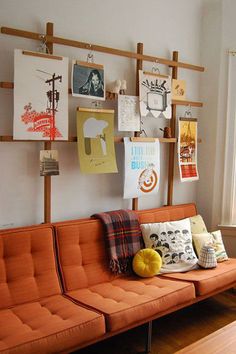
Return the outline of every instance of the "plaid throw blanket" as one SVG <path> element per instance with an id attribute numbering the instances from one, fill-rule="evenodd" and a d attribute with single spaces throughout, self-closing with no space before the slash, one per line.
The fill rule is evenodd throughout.
<path id="1" fill-rule="evenodd" d="M 110 268 L 112 272 L 117 274 L 131 272 L 132 268 L 132 259 L 136 252 L 143 248 L 143 242 L 142 235 L 139 222 L 136 213 L 131 210 L 118 210 L 114 211 L 99 213 L 91 216 L 98 218 L 102 221 L 105 229 L 105 237 L 109 255 L 110 261 Z"/>

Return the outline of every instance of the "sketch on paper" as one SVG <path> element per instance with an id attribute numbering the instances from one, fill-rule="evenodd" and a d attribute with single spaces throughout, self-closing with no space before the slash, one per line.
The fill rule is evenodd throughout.
<path id="1" fill-rule="evenodd" d="M 89 98 L 99 100 L 105 100 L 105 91 L 104 70 L 104 66 L 99 64 L 90 63 L 77 61 L 74 60 L 72 63 L 72 94 L 73 96 Z"/>
<path id="2" fill-rule="evenodd" d="M 154 142 L 131 142 L 129 138 L 124 138 L 125 148 L 125 170 L 124 193 L 124 198 L 134 198 L 146 195 L 156 194 L 158 192 L 160 180 L 160 145 L 158 139 Z"/>
<path id="3" fill-rule="evenodd" d="M 187 181 L 191 181 L 198 180 L 199 178 L 197 166 L 197 119 L 180 118 L 179 120 L 178 155 L 179 164 L 180 176 L 182 182 Z"/>
<path id="4" fill-rule="evenodd" d="M 160 75 L 150 73 L 146 73 L 139 69 L 139 76 L 140 108 L 140 112 L 142 117 L 147 117 L 150 113 L 154 118 L 160 117 L 164 117 L 171 120 L 171 82 L 170 77 L 164 77 Z"/>
<path id="5" fill-rule="evenodd" d="M 139 104 L 139 100 L 137 96 L 122 95 L 118 95 L 118 130 L 121 131 L 140 131 L 141 127 L 140 126 L 140 119 Z"/>
<path id="6" fill-rule="evenodd" d="M 172 99 L 175 100 L 186 100 L 186 82 L 185 80 L 173 79 L 172 80 Z"/>
<path id="7" fill-rule="evenodd" d="M 77 113 L 77 125 L 78 147 L 79 158 L 81 171 L 85 173 L 110 173 L 117 172 L 114 143 L 114 110 L 98 110 L 94 111 L 90 109 L 86 109 L 80 108 Z"/>
<path id="8" fill-rule="evenodd" d="M 31 56 L 23 54 L 22 50 L 15 50 L 14 61 L 14 120 L 13 135 L 14 139 L 25 140 L 68 140 L 68 58 L 55 59 L 37 56 Z"/>

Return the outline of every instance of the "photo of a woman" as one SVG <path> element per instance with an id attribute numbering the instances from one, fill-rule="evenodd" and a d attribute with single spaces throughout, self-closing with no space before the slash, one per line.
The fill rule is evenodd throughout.
<path id="1" fill-rule="evenodd" d="M 102 65 L 87 63 L 80 62 L 73 64 L 72 77 L 72 95 L 81 97 L 94 98 L 102 100 L 105 100 L 104 76 L 104 69 Z"/>

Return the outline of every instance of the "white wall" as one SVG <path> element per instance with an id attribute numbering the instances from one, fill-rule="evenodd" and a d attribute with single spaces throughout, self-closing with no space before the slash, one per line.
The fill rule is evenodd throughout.
<path id="1" fill-rule="evenodd" d="M 0 25 L 36 32 L 44 33 L 46 22 L 53 22 L 56 36 L 132 51 L 136 51 L 136 42 L 144 42 L 144 53 L 162 57 L 171 58 L 173 50 L 178 50 L 180 54 L 179 60 L 200 65 L 202 0 L 191 1 L 187 0 L 150 0 L 145 2 L 140 0 L 102 0 L 70 0 L 66 2 L 61 0 L 20 0 L 0 0 Z M 95 212 L 131 207 L 131 201 L 122 199 L 123 171 L 123 144 L 116 145 L 119 174 L 84 175 L 80 173 L 77 156 L 77 147 L 75 143 L 53 143 L 53 147 L 59 150 L 60 166 L 60 176 L 52 177 L 52 221 L 87 216 Z M 2 165 L 0 176 L 0 225 L 14 226 L 43 222 L 43 179 L 39 175 L 39 150 L 43 148 L 43 143 L 0 143 L 0 157 Z M 95 53 L 95 61 L 105 65 L 108 81 L 124 77 L 128 83 L 128 94 L 135 94 L 135 60 Z M 31 40 L 0 34 L 0 58 L 1 68 L 0 81 L 13 81 L 13 48 L 37 49 L 38 43 Z M 161 186 L 158 196 L 141 198 L 139 204 L 140 209 L 159 206 L 166 204 L 166 190 L 168 155 L 168 144 L 161 144 L 162 171 Z M 13 97 L 12 90 L 0 89 L 0 135 L 12 135 Z M 176 168 L 174 203 L 178 203 L 196 201 L 196 183 L 180 184 Z M 199 84 L 200 76 L 205 74 L 179 69 L 179 78 L 186 79 L 189 100 L 199 100 Z M 87 51 L 63 46 L 55 46 L 54 53 L 72 58 L 86 59 Z M 76 106 L 89 103 L 76 98 L 70 98 L 70 135 L 75 135 L 75 124 Z M 160 136 L 159 128 L 168 125 L 166 121 L 151 119 L 147 131 Z M 184 107 L 178 107 L 178 115 L 184 115 Z M 145 63 L 144 69 L 151 69 L 151 63 Z M 167 67 L 160 67 L 162 72 L 168 72 Z M 194 115 L 200 115 L 195 108 Z M 200 175 L 204 173 L 201 167 Z"/>
<path id="2" fill-rule="evenodd" d="M 220 76 L 222 41 L 222 0 L 205 0 L 203 3 L 203 14 L 201 42 L 201 61 L 206 69 L 201 78 L 201 100 L 204 104 L 201 113 L 199 125 L 199 135 L 202 139 L 202 143 L 199 146 L 199 168 L 201 172 L 200 179 L 197 190 L 197 204 L 199 212 L 203 215 L 208 228 L 214 227 L 213 222 L 213 208 L 218 208 L 217 215 L 220 211 L 219 206 L 214 204 L 215 188 L 218 181 L 218 193 L 222 193 L 222 185 L 223 167 L 219 168 L 216 172 L 216 160 L 218 162 L 219 156 L 216 155 L 217 151 L 217 135 L 219 131 L 223 137 L 222 131 L 226 128 L 221 126 L 224 121 L 219 114 L 219 94 Z M 223 151 L 222 144 L 219 148 Z M 218 214 L 218 224 L 220 222 Z"/>
<path id="3" fill-rule="evenodd" d="M 202 171 L 202 177 L 198 187 L 198 193 L 197 202 L 198 206 L 202 211 L 209 227 L 214 228 L 221 223 L 224 164 L 226 126 L 228 66 L 228 50 L 232 49 L 236 50 L 236 24 L 235 20 L 236 2 L 233 0 L 204 0 L 203 12 L 204 16 L 202 37 L 201 56 L 202 64 L 206 66 L 207 70 L 202 78 L 201 85 L 202 100 L 204 101 L 204 106 L 202 112 L 200 128 L 200 133 L 203 138 L 203 142 L 200 147 L 200 167 Z"/>
<path id="4" fill-rule="evenodd" d="M 236 6 L 235 0 L 205 0 L 203 11 L 204 16 L 202 37 L 201 56 L 202 64 L 208 68 L 201 82 L 202 99 L 205 103 L 202 112 L 200 128 L 200 133 L 203 138 L 203 142 L 200 148 L 200 167 L 202 171 L 202 177 L 197 189 L 197 204 L 199 209 L 204 216 L 208 227 L 213 230 L 217 229 L 222 220 L 223 179 L 224 173 L 228 172 L 224 170 L 225 164 L 226 123 L 227 103 L 228 71 L 228 49 L 236 50 L 236 24 L 235 20 Z M 232 228 L 229 235 L 229 231 L 222 228 L 222 232 L 224 236 L 224 242 L 229 256 L 235 257 L 236 235 L 236 230 Z"/>

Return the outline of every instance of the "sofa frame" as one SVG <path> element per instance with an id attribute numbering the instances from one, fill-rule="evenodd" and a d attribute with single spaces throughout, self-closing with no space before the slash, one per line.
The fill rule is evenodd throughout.
<path id="1" fill-rule="evenodd" d="M 147 284 L 142 279 L 137 277 L 130 279 L 111 275 L 107 265 L 107 260 L 104 256 L 106 252 L 103 235 L 103 229 L 100 221 L 93 218 L 85 218 L 76 220 L 59 222 L 51 224 L 39 225 L 31 227 L 22 227 L 0 231 L 0 238 L 3 251 L 2 263 L 0 263 L 0 281 L 1 279 L 1 264 L 6 267 L 7 277 L 18 281 L 16 270 L 11 270 L 8 266 L 8 259 L 6 255 L 13 254 L 17 251 L 17 257 L 21 256 L 20 249 L 17 244 L 21 242 L 23 236 L 25 237 L 31 233 L 36 232 L 40 244 L 41 230 L 47 228 L 52 230 L 52 248 L 51 254 L 53 258 L 51 264 L 55 261 L 54 278 L 56 292 L 74 306 L 76 311 L 78 307 L 83 311 L 94 312 L 97 316 L 104 317 L 105 328 L 103 333 L 85 340 L 73 337 L 73 345 L 67 344 L 59 350 L 54 351 L 53 347 L 41 346 L 41 337 L 33 341 L 27 337 L 24 343 L 16 343 L 14 347 L 0 347 L 0 353 L 9 354 L 17 353 L 32 354 L 43 349 L 46 353 L 69 353 L 144 324 L 147 324 L 145 348 L 145 354 L 151 353 L 152 321 L 173 312 L 196 303 L 231 288 L 236 286 L 236 260 L 234 259 L 219 264 L 216 270 L 204 270 L 204 274 L 201 270 L 195 270 L 182 274 L 175 274 L 173 279 L 172 274 L 159 275 L 150 280 L 152 287 L 159 281 L 164 284 L 168 283 L 168 287 L 174 286 L 166 296 L 177 298 L 175 287 L 179 287 L 180 291 L 186 291 L 186 301 L 179 300 L 166 308 L 157 307 L 153 306 L 162 302 L 163 295 L 150 301 L 152 305 L 150 315 L 144 316 L 142 311 L 140 318 L 131 321 L 126 311 L 133 311 L 132 306 L 116 311 L 107 310 L 106 303 L 111 298 L 105 298 L 96 306 L 92 296 L 101 297 L 99 293 L 92 293 L 91 289 L 110 287 L 115 282 L 128 282 L 128 285 L 141 284 L 146 291 Z M 196 205 L 192 203 L 151 209 L 136 212 L 140 223 L 148 223 L 178 220 L 197 215 Z M 14 283 L 19 297 L 15 302 L 11 299 L 0 297 L 0 317 L 2 311 L 10 311 L 15 308 L 29 304 L 39 299 L 27 298 L 29 294 L 25 292 L 23 301 L 20 297 L 21 293 Z M 97 281 L 96 277 L 90 272 L 93 267 L 101 275 L 101 280 Z M 136 305 L 138 310 L 143 309 L 150 304 L 145 301 Z M 96 252 L 90 257 L 89 252 L 92 243 Z M 90 291 L 91 299 L 83 296 L 85 291 Z M 157 286 L 153 292 L 159 292 L 163 290 Z M 74 275 L 75 274 L 83 274 L 84 280 Z M 51 288 L 48 295 L 42 296 L 47 298 L 55 294 L 50 294 Z M 136 299 L 140 300 L 142 295 L 136 295 Z M 34 350 L 30 347 L 32 343 L 36 346 Z M 38 262 L 42 261 L 38 255 Z M 23 353 L 21 347 L 25 345 Z M 24 276 L 23 270 L 20 279 Z M 37 347 L 37 340 L 40 346 Z M 123 285 L 119 285 L 121 290 Z"/>

